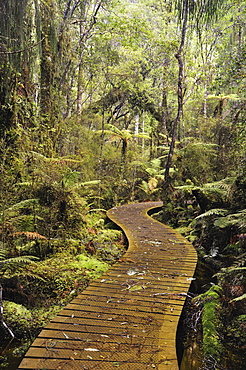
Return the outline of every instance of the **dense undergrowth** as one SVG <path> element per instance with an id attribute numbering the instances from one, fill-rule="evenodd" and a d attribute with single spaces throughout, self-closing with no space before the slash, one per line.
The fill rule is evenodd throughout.
<path id="1" fill-rule="evenodd" d="M 170 224 L 187 237 L 193 244 L 197 251 L 199 259 L 194 283 L 191 288 L 194 296 L 187 304 L 185 311 L 183 329 L 186 334 L 186 341 L 183 348 L 196 348 L 193 358 L 195 365 L 190 369 L 231 369 L 244 370 L 246 358 L 245 354 L 246 344 L 246 251 L 246 181 L 245 177 L 241 176 L 236 179 L 227 179 L 199 187 L 189 183 L 184 186 L 178 187 L 164 208 L 163 217 L 166 221 L 166 209 L 168 213 Z"/>
<path id="2" fill-rule="evenodd" d="M 82 239 L 67 239 L 56 238 L 50 239 L 34 237 L 33 233 L 25 233 L 17 236 L 22 239 L 18 241 L 19 250 L 28 255 L 26 262 L 24 257 L 11 257 L 11 254 L 3 253 L 1 261 L 1 282 L 3 289 L 3 320 L 8 327 L 21 342 L 14 354 L 18 357 L 24 353 L 28 346 L 52 317 L 56 314 L 80 292 L 88 286 L 89 282 L 97 278 L 111 266 L 125 251 L 125 247 L 121 231 L 110 228 L 105 222 L 105 212 L 98 210 L 91 212 L 88 208 L 88 214 L 83 226 Z M 1 324 L 0 328 L 1 338 L 6 341 L 11 338 L 9 331 Z M 0 358 L 1 362 L 0 367 L 8 366 L 7 359 L 4 355 Z M 34 256 L 38 258 L 33 260 Z"/>

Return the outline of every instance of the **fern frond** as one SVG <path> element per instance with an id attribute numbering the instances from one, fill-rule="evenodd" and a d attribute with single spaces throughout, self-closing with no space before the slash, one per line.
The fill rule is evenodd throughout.
<path id="1" fill-rule="evenodd" d="M 183 191 L 187 191 L 191 192 L 193 190 L 201 190 L 201 188 L 197 186 L 193 185 L 192 185 L 188 184 L 190 185 L 176 186 L 175 189 Z"/>
<path id="2" fill-rule="evenodd" d="M 206 192 L 206 189 L 214 189 L 218 190 L 220 189 L 228 193 L 231 191 L 231 188 L 233 184 L 235 181 L 235 177 L 230 177 L 223 179 L 222 180 L 211 183 L 205 184 L 203 188 Z"/>
<path id="3" fill-rule="evenodd" d="M 66 156 L 62 157 L 47 157 L 37 152 L 33 151 L 31 152 L 33 155 L 37 159 L 42 160 L 42 161 L 50 163 L 65 164 L 77 163 L 81 163 L 81 161 L 80 159 L 76 159 L 70 158 Z"/>
<path id="4" fill-rule="evenodd" d="M 243 230 L 246 226 L 246 211 L 245 209 L 235 214 L 228 214 L 227 216 L 219 218 L 219 219 L 214 222 L 214 225 L 218 227 L 223 228 L 229 227 L 235 225 L 236 225 L 241 229 Z"/>
<path id="5" fill-rule="evenodd" d="M 13 233 L 13 236 L 17 236 L 21 235 L 22 236 L 26 236 L 28 240 L 29 239 L 43 239 L 47 240 L 48 239 L 44 236 L 36 232 L 28 232 L 22 231 L 24 232 L 17 232 Z"/>
<path id="6" fill-rule="evenodd" d="M 112 132 L 117 133 L 119 135 L 121 135 L 121 130 L 117 128 L 117 127 L 111 124 L 106 124 L 105 127 L 106 128 Z"/>
<path id="7" fill-rule="evenodd" d="M 216 215 L 217 216 L 223 216 L 227 214 L 228 212 L 228 210 L 224 209 L 210 209 L 210 210 L 196 217 L 195 219 L 199 219 L 212 216 Z"/>
<path id="8" fill-rule="evenodd" d="M 46 282 L 46 279 L 38 274 L 36 273 L 31 272 L 33 271 L 27 270 L 26 271 L 26 267 L 24 271 L 19 270 L 17 274 L 12 273 L 11 276 L 12 278 L 16 277 L 20 278 L 21 277 L 27 278 L 25 277 L 31 278 L 45 282 Z"/>
<path id="9" fill-rule="evenodd" d="M 233 299 L 230 301 L 229 302 L 229 303 L 236 302 L 246 299 L 246 293 L 238 297 Z"/>
<path id="10" fill-rule="evenodd" d="M 38 204 L 38 199 L 34 199 L 36 198 L 32 199 L 27 199 L 13 205 L 6 210 L 6 211 L 10 211 L 19 210 L 22 208 L 28 207 L 29 206 L 33 204 Z"/>
<path id="11" fill-rule="evenodd" d="M 227 197 L 231 190 L 231 188 L 235 180 L 235 177 L 229 177 L 222 180 L 211 183 L 204 184 L 204 185 L 199 187 L 199 186 L 191 184 L 180 186 L 175 187 L 177 190 L 188 191 L 190 192 L 194 190 L 199 190 L 203 192 L 205 194 L 209 194 L 215 197 Z"/>
<path id="12" fill-rule="evenodd" d="M 137 134 L 132 134 L 131 136 L 134 138 L 140 138 L 147 139 L 151 139 L 149 135 L 145 133 L 139 133 Z"/>
<path id="13" fill-rule="evenodd" d="M 0 249 L 0 260 L 4 259 L 6 255 L 6 253 L 2 247 Z"/>
<path id="14" fill-rule="evenodd" d="M 34 256 L 20 256 L 16 257 L 5 259 L 0 260 L 0 267 L 7 264 L 16 264 L 14 265 L 23 264 L 28 264 L 35 261 L 39 260 L 39 258 Z"/>
<path id="15" fill-rule="evenodd" d="M 77 189 L 83 187 L 97 185 L 100 183 L 100 180 L 90 180 L 92 181 L 82 182 L 77 184 L 72 187 L 72 189 Z"/>
<path id="16" fill-rule="evenodd" d="M 38 159 L 47 160 L 49 159 L 40 153 L 33 151 L 29 152 L 35 157 Z"/>

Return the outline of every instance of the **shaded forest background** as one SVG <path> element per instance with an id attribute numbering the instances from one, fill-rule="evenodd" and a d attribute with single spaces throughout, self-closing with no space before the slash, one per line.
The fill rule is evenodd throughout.
<path id="1" fill-rule="evenodd" d="M 108 229 L 104 223 L 106 210 L 116 205 L 133 201 L 164 200 L 163 221 L 178 229 L 196 246 L 200 257 L 199 269 L 207 280 L 202 289 L 202 293 L 191 302 L 187 315 L 191 327 L 201 333 L 199 339 L 204 369 L 241 369 L 245 360 L 246 336 L 246 287 L 245 270 L 246 250 L 246 98 L 245 94 L 246 72 L 246 6 L 242 1 L 211 1 L 208 10 L 204 1 L 104 0 L 8 0 L 0 0 L 0 275 L 3 292 L 5 320 L 18 334 L 32 339 L 52 314 L 116 260 L 124 249 L 119 232 Z M 14 315 L 17 311 L 22 315 L 23 322 Z M 206 302 L 212 302 L 208 308 Z"/>

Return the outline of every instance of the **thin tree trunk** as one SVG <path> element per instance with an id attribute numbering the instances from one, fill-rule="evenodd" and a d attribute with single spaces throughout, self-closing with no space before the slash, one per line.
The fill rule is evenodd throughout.
<path id="1" fill-rule="evenodd" d="M 165 197 L 165 193 L 168 189 L 171 182 L 170 171 L 172 164 L 172 160 L 176 141 L 177 135 L 177 129 L 180 123 L 183 112 L 183 102 L 184 90 L 183 86 L 184 78 L 184 71 L 183 52 L 186 36 L 187 26 L 189 7 L 189 0 L 186 0 L 184 4 L 182 29 L 181 32 L 181 40 L 179 48 L 177 53 L 175 56 L 178 61 L 179 70 L 178 79 L 178 88 L 177 92 L 178 96 L 178 109 L 176 117 L 173 123 L 172 132 L 172 138 L 171 142 L 168 156 L 165 169 L 164 178 L 164 183 L 163 187 L 164 195 Z"/>

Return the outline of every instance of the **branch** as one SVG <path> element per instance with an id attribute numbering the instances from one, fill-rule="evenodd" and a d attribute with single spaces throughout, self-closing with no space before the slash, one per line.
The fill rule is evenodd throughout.
<path id="1" fill-rule="evenodd" d="M 33 48 L 41 43 L 42 43 L 42 41 L 46 38 L 44 37 L 38 42 L 37 42 L 29 47 L 27 48 L 15 51 L 1 52 L 0 53 L 1 54 L 12 54 L 21 53 L 25 51 Z"/>

